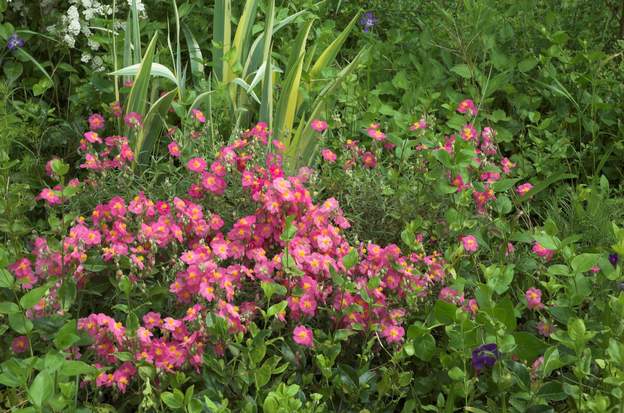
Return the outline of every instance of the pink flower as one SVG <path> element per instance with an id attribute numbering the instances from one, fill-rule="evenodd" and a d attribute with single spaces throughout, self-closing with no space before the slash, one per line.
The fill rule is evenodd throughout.
<path id="1" fill-rule="evenodd" d="M 463 245 L 464 250 L 469 253 L 473 253 L 477 251 L 479 246 L 478 243 L 477 239 L 473 236 L 471 235 L 467 235 L 469 236 L 465 236 L 461 237 L 461 241 Z"/>
<path id="2" fill-rule="evenodd" d="M 206 161 L 202 158 L 198 157 L 197 157 L 190 159 L 187 163 L 187 168 L 191 171 L 199 173 L 203 172 L 206 169 L 207 165 Z"/>
<path id="3" fill-rule="evenodd" d="M 335 162 L 337 158 L 336 154 L 329 149 L 326 148 L 321 150 L 321 153 L 324 160 L 330 163 L 334 163 Z"/>
<path id="4" fill-rule="evenodd" d="M 461 102 L 460 102 L 456 110 L 458 112 L 463 114 L 468 113 L 472 116 L 476 116 L 478 111 L 474 103 L 471 99 L 467 99 Z"/>
<path id="5" fill-rule="evenodd" d="M 169 153 L 172 157 L 177 158 L 180 156 L 181 152 L 178 144 L 174 141 L 172 141 L 172 142 L 168 144 L 168 149 Z"/>
<path id="6" fill-rule="evenodd" d="M 191 112 L 194 119 L 195 119 L 202 124 L 206 122 L 206 118 L 205 116 L 200 110 L 196 109 L 192 109 Z"/>
<path id="7" fill-rule="evenodd" d="M 421 118 L 418 122 L 413 123 L 410 127 L 410 131 L 416 131 L 420 129 L 422 130 L 426 129 L 428 125 L 427 124 L 425 118 Z"/>
<path id="8" fill-rule="evenodd" d="M 545 337 L 549 337 L 554 331 L 555 327 L 553 323 L 543 320 L 541 320 L 537 325 L 537 329 L 540 335 L 544 336 Z"/>
<path id="9" fill-rule="evenodd" d="M 367 134 L 373 139 L 378 141 L 382 141 L 385 139 L 386 135 L 380 130 L 376 128 L 371 127 L 367 129 Z"/>
<path id="10" fill-rule="evenodd" d="M 89 128 L 92 131 L 97 131 L 105 128 L 105 120 L 104 118 L 101 114 L 95 113 L 91 114 L 88 118 Z"/>
<path id="11" fill-rule="evenodd" d="M 325 131 L 328 127 L 328 126 L 327 122 L 322 120 L 317 119 L 313 119 L 311 123 L 311 128 L 315 131 L 321 133 Z"/>
<path id="12" fill-rule="evenodd" d="M 537 242 L 533 245 L 532 252 L 535 252 L 534 253 L 548 261 L 554 256 L 555 252 L 554 250 L 547 249 Z"/>
<path id="13" fill-rule="evenodd" d="M 541 297 L 542 293 L 541 290 L 534 288 L 530 288 L 525 292 L 525 297 L 527 301 L 527 305 L 529 309 L 534 310 L 539 310 L 545 307 L 541 301 Z"/>
<path id="14" fill-rule="evenodd" d="M 118 118 L 122 116 L 122 114 L 123 110 L 120 102 L 116 101 L 112 103 L 111 104 L 111 111 L 114 117 Z"/>
<path id="15" fill-rule="evenodd" d="M 373 153 L 369 152 L 365 152 L 362 156 L 362 161 L 367 168 L 372 169 L 376 167 L 377 163 L 376 157 L 375 157 Z"/>
<path id="16" fill-rule="evenodd" d="M 27 351 L 29 348 L 29 342 L 27 337 L 25 336 L 18 336 L 13 339 L 11 346 L 13 352 L 18 354 Z"/>
<path id="17" fill-rule="evenodd" d="M 124 121 L 127 126 L 131 128 L 137 128 L 141 127 L 142 123 L 142 115 L 136 112 L 130 112 L 124 117 Z"/>
<path id="18" fill-rule="evenodd" d="M 469 124 L 465 124 L 462 128 L 460 135 L 464 141 L 470 141 L 475 140 L 478 138 L 478 134 L 476 130 L 473 125 Z"/>
<path id="19" fill-rule="evenodd" d="M 306 295 L 302 296 L 299 302 L 299 309 L 305 314 L 310 316 L 314 316 L 317 305 L 316 301 L 312 295 L 310 294 L 304 294 Z"/>
<path id="20" fill-rule="evenodd" d="M 102 143 L 102 141 L 98 134 L 96 132 L 90 131 L 83 134 L 83 135 L 88 142 L 93 143 Z"/>
<path id="21" fill-rule="evenodd" d="M 523 196 L 530 191 L 533 187 L 533 185 L 529 183 L 525 183 L 520 185 L 516 188 L 516 192 L 521 196 Z"/>
<path id="22" fill-rule="evenodd" d="M 307 347 L 313 347 L 313 333 L 311 329 L 305 327 L 300 325 L 295 328 L 293 332 L 293 340 L 298 344 Z"/>
<path id="23" fill-rule="evenodd" d="M 61 204 L 61 199 L 59 196 L 57 192 L 49 188 L 44 188 L 36 198 L 37 200 L 41 199 L 46 201 L 49 205 L 57 205 Z"/>
<path id="24" fill-rule="evenodd" d="M 403 327 L 395 325 L 384 325 L 382 328 L 382 334 L 388 343 L 397 343 L 402 341 L 405 332 Z"/>

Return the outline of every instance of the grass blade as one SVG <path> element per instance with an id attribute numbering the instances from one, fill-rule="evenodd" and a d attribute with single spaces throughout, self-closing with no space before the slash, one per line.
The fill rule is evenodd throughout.
<path id="1" fill-rule="evenodd" d="M 141 48 L 140 29 L 138 11 L 136 5 L 136 0 L 132 0 L 131 10 L 132 24 L 132 45 L 134 53 L 134 59 L 133 63 L 139 63 L 141 60 Z"/>
<path id="2" fill-rule="evenodd" d="M 269 7 L 267 13 L 266 24 L 263 36 L 262 56 L 265 67 L 262 88 L 262 95 L 260 107 L 259 120 L 267 123 L 270 130 L 272 121 L 273 95 L 273 76 L 271 59 L 272 39 L 274 19 L 275 0 L 269 0 Z"/>

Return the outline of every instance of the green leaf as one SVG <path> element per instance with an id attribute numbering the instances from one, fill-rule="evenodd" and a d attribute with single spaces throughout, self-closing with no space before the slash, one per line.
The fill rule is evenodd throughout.
<path id="1" fill-rule="evenodd" d="M 352 247 L 349 252 L 349 253 L 344 256 L 342 262 L 347 272 L 357 264 L 359 260 L 359 256 L 357 250 L 357 249 Z"/>
<path id="2" fill-rule="evenodd" d="M 463 380 L 465 376 L 465 372 L 461 369 L 458 367 L 453 367 L 452 369 L 448 371 L 448 375 L 451 379 L 455 381 L 459 381 Z"/>
<path id="3" fill-rule="evenodd" d="M 167 79 L 173 82 L 178 87 L 178 82 L 175 76 L 171 70 L 165 66 L 158 63 L 152 62 L 151 68 L 149 72 L 151 76 L 156 77 L 162 77 Z M 110 73 L 108 75 L 125 76 L 136 76 L 140 72 L 141 68 L 141 64 L 139 63 L 118 70 Z"/>
<path id="4" fill-rule="evenodd" d="M 531 333 L 525 332 L 517 332 L 512 334 L 516 342 L 517 346 L 514 353 L 521 359 L 528 362 L 533 362 L 535 359 L 544 354 L 545 350 L 548 348 L 548 344 L 541 340 Z"/>
<path id="5" fill-rule="evenodd" d="M 183 407 L 184 397 L 182 393 L 178 389 L 174 389 L 178 392 L 180 392 L 180 397 L 176 394 L 169 392 L 163 392 L 161 395 L 161 399 L 169 408 L 174 409 L 179 409 Z"/>
<path id="6" fill-rule="evenodd" d="M 80 340 L 77 330 L 77 325 L 76 320 L 70 320 L 62 326 L 59 330 L 56 335 L 54 339 L 54 344 L 59 350 L 63 350 L 69 347 Z"/>
<path id="7" fill-rule="evenodd" d="M 295 215 L 289 215 L 286 219 L 284 229 L 281 235 L 280 234 L 280 239 L 285 242 L 287 242 L 293 239 L 297 232 L 297 228 L 293 223 L 296 217 Z"/>
<path id="8" fill-rule="evenodd" d="M 273 305 L 268 308 L 267 313 L 267 317 L 269 317 L 280 314 L 283 310 L 284 311 L 287 306 L 288 302 L 285 300 Z"/>
<path id="9" fill-rule="evenodd" d="M 182 24 L 182 29 L 187 45 L 189 56 L 191 72 L 196 85 L 204 78 L 204 70 L 203 57 L 200 46 L 197 41 L 192 32 L 186 24 Z"/>
<path id="10" fill-rule="evenodd" d="M 20 303 L 21 307 L 25 309 L 29 309 L 33 307 L 38 304 L 43 297 L 48 291 L 48 287 L 45 285 L 33 289 L 20 298 Z"/>
<path id="11" fill-rule="evenodd" d="M 436 319 L 440 322 L 446 324 L 452 324 L 456 319 L 457 307 L 454 305 L 441 300 L 437 300 L 434 306 L 434 314 Z"/>
<path id="12" fill-rule="evenodd" d="M 530 56 L 519 62 L 518 66 L 518 70 L 523 73 L 525 73 L 529 71 L 534 68 L 537 64 L 538 62 L 536 58 L 532 56 Z"/>
<path id="13" fill-rule="evenodd" d="M 432 359 L 436 349 L 436 342 L 434 337 L 429 333 L 415 338 L 413 342 L 415 349 L 414 355 L 423 361 L 428 362 Z"/>
<path id="14" fill-rule="evenodd" d="M 165 117 L 178 90 L 174 89 L 161 97 L 151 106 L 136 140 L 134 152 L 135 156 L 135 163 L 141 162 L 143 164 L 147 164 L 147 157 L 155 145 L 158 138 L 163 128 L 166 126 Z"/>
<path id="15" fill-rule="evenodd" d="M 154 35 L 150 43 L 140 64 L 139 69 L 135 77 L 133 85 L 129 94 L 127 103 L 126 114 L 134 112 L 144 115 L 147 101 L 152 65 L 156 46 L 157 34 Z M 137 153 L 135 149 L 135 154 Z"/>
<path id="16" fill-rule="evenodd" d="M 335 58 L 343 45 L 352 29 L 356 23 L 359 16 L 358 12 L 352 19 L 347 26 L 334 40 L 321 54 L 314 65 L 312 67 L 309 72 L 309 76 L 311 80 L 317 79 L 320 75 L 323 69 L 327 67 Z"/>
<path id="17" fill-rule="evenodd" d="M 287 291 L 286 287 L 276 283 L 263 281 L 261 283 L 261 287 L 267 299 L 269 302 L 274 294 L 282 295 L 286 295 Z"/>
<path id="18" fill-rule="evenodd" d="M 32 321 L 25 317 L 24 313 L 13 313 L 8 316 L 9 320 L 9 324 L 11 328 L 15 331 L 20 334 L 27 334 L 32 331 L 33 325 Z"/>
<path id="19" fill-rule="evenodd" d="M 577 256 L 572 260 L 571 265 L 573 269 L 578 272 L 584 272 L 588 271 L 597 264 L 601 255 L 597 254 L 584 253 Z"/>
<path id="20" fill-rule="evenodd" d="M 470 68 L 468 65 L 464 64 L 459 64 L 450 69 L 451 71 L 466 79 L 470 79 L 472 77 L 472 73 Z"/>
<path id="21" fill-rule="evenodd" d="M 533 196 L 546 189 L 553 184 L 559 181 L 563 180 L 576 178 L 575 174 L 558 173 L 553 175 L 547 179 L 543 181 L 539 182 L 529 191 L 523 197 L 519 198 L 518 202 L 521 203 L 525 202 Z"/>
<path id="22" fill-rule="evenodd" d="M 548 382 L 542 385 L 537 393 L 538 396 L 543 398 L 548 401 L 560 401 L 565 399 L 569 396 L 563 391 L 562 383 L 555 381 L 551 381 L 553 382 Z"/>
<path id="23" fill-rule="evenodd" d="M 20 309 L 18 305 L 12 302 L 0 302 L 0 314 L 10 314 L 19 313 Z"/>
<path id="24" fill-rule="evenodd" d="M 51 165 L 52 171 L 58 176 L 62 176 L 66 175 L 69 171 L 69 165 L 62 161 L 61 159 L 56 158 L 52 160 Z"/>
<path id="25" fill-rule="evenodd" d="M 231 46 L 231 0 L 216 0 L 214 5 L 213 24 L 213 41 L 215 45 L 213 49 L 213 69 L 218 80 L 224 82 L 228 82 L 231 77 L 230 68 L 226 59 L 224 58 L 230 50 Z"/>
<path id="26" fill-rule="evenodd" d="M 15 281 L 13 275 L 7 270 L 3 268 L 1 269 L 0 270 L 0 288 L 9 288 L 9 289 L 13 287 Z"/>
<path id="27" fill-rule="evenodd" d="M 44 404 L 47 401 L 51 398 L 54 392 L 54 381 L 52 377 L 48 371 L 45 370 L 40 372 L 35 378 L 32 383 L 28 391 L 29 396 L 31 400 L 35 406 L 41 408 Z"/>

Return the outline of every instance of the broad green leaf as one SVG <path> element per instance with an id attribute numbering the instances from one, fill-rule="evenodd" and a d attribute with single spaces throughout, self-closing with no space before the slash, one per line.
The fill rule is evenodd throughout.
<path id="1" fill-rule="evenodd" d="M 35 378 L 32 383 L 28 391 L 29 397 L 35 406 L 41 408 L 45 404 L 47 400 L 51 398 L 54 392 L 54 380 L 48 371 L 45 370 L 40 372 Z"/>
<path id="2" fill-rule="evenodd" d="M 0 314 L 10 314 L 19 313 L 20 309 L 18 305 L 12 302 L 4 301 L 5 302 L 0 302 Z"/>
<path id="3" fill-rule="evenodd" d="M 25 309 L 29 309 L 35 306 L 41 300 L 48 290 L 48 286 L 44 285 L 31 290 L 20 298 L 20 303 L 21 307 Z"/>
<path id="4" fill-rule="evenodd" d="M 464 64 L 459 64 L 450 69 L 452 70 L 451 71 L 457 74 L 466 79 L 468 79 L 472 77 L 472 73 L 470 68 L 468 65 Z"/>
<path id="5" fill-rule="evenodd" d="M 143 127 L 139 132 L 135 144 L 134 152 L 135 156 L 135 163 L 141 162 L 143 164 L 147 164 L 147 157 L 153 148 L 162 131 L 166 125 L 165 120 L 166 115 L 172 103 L 178 89 L 174 89 L 161 97 L 151 106 L 144 120 Z"/>
<path id="6" fill-rule="evenodd" d="M 204 70 L 203 57 L 200 46 L 197 41 L 192 32 L 187 25 L 183 24 L 182 28 L 187 45 L 189 57 L 191 73 L 197 85 L 204 77 Z"/>

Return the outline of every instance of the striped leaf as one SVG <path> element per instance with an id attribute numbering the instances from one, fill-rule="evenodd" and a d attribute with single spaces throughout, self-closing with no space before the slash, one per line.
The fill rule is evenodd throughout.
<path id="1" fill-rule="evenodd" d="M 173 100 L 178 90 L 174 89 L 159 98 L 150 108 L 144 120 L 142 129 L 140 130 L 135 143 L 134 154 L 135 152 L 135 164 L 144 165 L 148 163 L 150 153 L 153 149 L 163 129 L 166 125 L 165 118 L 168 110 L 171 106 Z"/>
<path id="2" fill-rule="evenodd" d="M 306 42 L 313 22 L 313 20 L 309 20 L 304 24 L 295 41 L 287 67 L 287 71 L 278 102 L 274 122 L 274 130 L 277 138 L 289 146 L 289 137 L 291 134 L 295 116 L 297 111 L 297 104 L 302 73 Z"/>
<path id="3" fill-rule="evenodd" d="M 214 72 L 218 80 L 225 82 L 229 81 L 230 75 L 230 69 L 225 57 L 230 50 L 231 42 L 231 0 L 215 0 L 215 5 L 213 21 L 213 41 L 218 45 L 213 48 Z"/>
<path id="4" fill-rule="evenodd" d="M 152 39 L 140 64 L 139 69 L 135 77 L 133 85 L 128 98 L 126 113 L 135 112 L 142 114 L 145 114 L 146 103 L 147 99 L 153 60 L 157 37 L 156 33 Z"/>
<path id="5" fill-rule="evenodd" d="M 323 69 L 327 67 L 334 60 L 355 24 L 359 16 L 359 12 L 353 18 L 347 26 L 325 50 L 321 54 L 309 72 L 309 78 L 313 81 L 319 77 Z"/>

